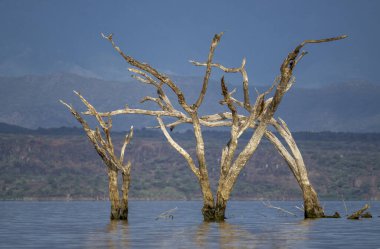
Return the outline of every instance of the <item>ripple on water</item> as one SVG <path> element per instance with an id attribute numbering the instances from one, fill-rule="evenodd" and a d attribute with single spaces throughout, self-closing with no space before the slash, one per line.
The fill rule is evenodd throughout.
<path id="1" fill-rule="evenodd" d="M 371 202 L 371 212 L 376 215 L 373 219 L 366 219 L 355 221 L 344 219 L 328 219 L 304 220 L 300 211 L 295 208 L 301 202 L 273 202 L 274 205 L 279 206 L 297 214 L 296 218 L 266 207 L 261 202 L 249 201 L 230 201 L 227 212 L 228 220 L 223 223 L 203 223 L 200 211 L 202 203 L 195 201 L 153 201 L 149 202 L 141 201 L 130 201 L 130 207 L 129 222 L 109 221 L 108 215 L 109 207 L 107 202 L 84 202 L 73 202 L 0 202 L 0 248 L 380 248 L 380 224 L 378 216 L 380 212 L 380 202 Z M 345 214 L 344 208 L 341 202 L 324 202 L 325 209 L 332 213 L 336 211 Z M 176 207 L 173 219 L 155 219 L 160 213 Z M 350 212 L 360 208 L 365 202 L 347 202 Z"/>

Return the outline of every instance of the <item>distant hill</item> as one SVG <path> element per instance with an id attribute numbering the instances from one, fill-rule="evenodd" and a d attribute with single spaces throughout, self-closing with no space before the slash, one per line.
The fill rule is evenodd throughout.
<path id="1" fill-rule="evenodd" d="M 16 125 L 12 125 L 5 123 L 0 122 L 0 133 L 8 133 L 19 134 L 23 134 L 33 132 L 35 131 L 25 128 Z"/>
<path id="2" fill-rule="evenodd" d="M 140 104 L 138 100 L 147 95 L 154 96 L 155 90 L 149 86 L 131 80 L 127 82 L 108 81 L 80 76 L 72 74 L 61 73 L 56 75 L 13 77 L 0 77 L 0 122 L 17 125 L 28 128 L 35 128 L 42 127 L 46 128 L 66 126 L 77 126 L 76 122 L 69 113 L 57 100 L 62 99 L 73 104 L 78 110 L 83 110 L 83 106 L 72 92 L 74 90 L 81 92 L 99 111 L 107 111 L 122 108 L 127 104 L 131 107 L 156 108 L 150 104 Z M 299 131 L 334 131 L 357 132 L 380 132 L 380 86 L 361 82 L 350 82 L 313 89 L 302 88 L 297 81 L 295 87 L 285 96 L 277 114 L 286 120 L 292 130 Z M 211 81 L 205 102 L 201 113 L 215 113 L 225 109 L 217 103 L 221 98 L 219 82 Z M 195 100 L 201 87 L 202 78 L 193 77 L 179 77 L 174 77 L 190 102 Z M 119 130 L 126 130 L 132 123 L 137 127 L 153 126 L 156 121 L 150 117 L 133 116 L 116 120 L 114 129 Z M 241 87 L 235 84 L 229 88 L 238 87 L 236 97 L 242 97 Z M 263 87 L 258 87 L 259 91 L 263 91 Z M 252 88 L 252 97 L 255 91 Z"/>
<path id="3" fill-rule="evenodd" d="M 30 130 L 14 127 L 10 127 L 15 133 L 10 132 L 10 128 L 0 124 L 0 199 L 50 199 L 54 198 L 93 199 L 107 199 L 107 178 L 104 166 L 82 130 L 70 128 Z M 380 200 L 380 150 L 380 134 L 332 133 L 334 132 L 312 133 L 301 132 L 294 135 L 301 150 L 308 169 L 310 178 L 322 199 L 365 199 L 373 199 Z M 188 168 L 185 161 L 167 142 L 160 132 L 149 130 L 136 130 L 134 138 L 126 153 L 132 164 L 131 198 L 138 199 L 201 199 L 199 186 L 195 177 Z M 236 199 L 301 199 L 301 192 L 288 167 L 269 142 L 264 139 L 255 154 L 241 174 L 232 195 Z M 212 187 L 216 188 L 219 171 L 219 159 L 222 147 L 228 140 L 228 132 L 205 132 L 206 154 Z M 194 140 L 192 132 L 172 133 L 176 140 L 194 156 Z M 121 144 L 124 134 L 120 133 L 114 136 L 114 144 Z M 248 138 L 242 137 L 240 144 L 245 144 Z M 1 130 L 4 126 L 8 132 Z M 25 131 L 22 135 L 17 131 Z"/>

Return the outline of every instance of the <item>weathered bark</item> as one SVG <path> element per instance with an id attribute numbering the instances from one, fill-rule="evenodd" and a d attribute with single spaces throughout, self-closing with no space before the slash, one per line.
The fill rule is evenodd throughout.
<path id="1" fill-rule="evenodd" d="M 130 183 L 130 163 L 128 163 L 126 171 L 122 173 L 122 197 L 120 206 L 120 215 L 119 219 L 122 220 L 127 220 L 128 218 L 128 199 Z"/>
<path id="2" fill-rule="evenodd" d="M 204 205 L 202 209 L 202 213 L 204 218 L 204 221 L 211 222 L 220 222 L 225 220 L 225 212 L 227 205 L 228 200 L 226 200 L 221 196 L 219 192 L 218 192 L 216 196 L 216 202 L 211 204 L 212 205 Z"/>
<path id="3" fill-rule="evenodd" d="M 197 178 L 200 185 L 203 197 L 203 205 L 202 212 L 205 221 L 221 221 L 225 219 L 225 210 L 233 187 L 241 171 L 255 152 L 267 130 L 267 126 L 270 122 L 286 92 L 290 89 L 294 82 L 293 70 L 298 62 L 307 53 L 299 51 L 308 43 L 316 43 L 327 42 L 342 39 L 346 36 L 317 40 L 306 40 L 289 53 L 280 67 L 280 74 L 272 85 L 266 92 L 259 94 L 254 104 L 250 103 L 248 76 L 245 67 L 247 60 L 243 59 L 241 66 L 237 68 L 228 68 L 212 61 L 216 47 L 220 40 L 222 33 L 214 36 L 210 48 L 207 61 L 203 63 L 191 61 L 195 66 L 205 66 L 206 70 L 201 91 L 195 103 L 191 105 L 186 102 L 185 97 L 181 90 L 171 79 L 148 64 L 139 61 L 126 54 L 115 44 L 112 34 L 108 36 L 101 35 L 110 42 L 115 50 L 132 66 L 129 70 L 137 75 L 132 76 L 143 83 L 154 86 L 157 90 L 158 97 L 146 96 L 141 102 L 154 101 L 161 110 L 152 110 L 132 109 L 127 106 L 123 109 L 99 114 L 101 116 L 109 116 L 124 114 L 138 114 L 156 116 L 161 130 L 172 147 L 183 156 L 191 170 Z M 242 77 L 242 85 L 244 96 L 244 101 L 239 101 L 232 96 L 235 91 L 229 92 L 223 77 L 221 81 L 222 94 L 224 98 L 220 103 L 228 107 L 230 112 L 207 115 L 202 117 L 198 116 L 198 110 L 202 103 L 206 93 L 211 72 L 214 67 L 218 68 L 227 73 L 240 73 Z M 211 190 L 205 155 L 205 149 L 201 126 L 215 127 L 220 126 L 231 126 L 230 141 L 223 149 L 221 158 L 219 183 L 215 199 Z M 193 127 L 196 144 L 196 161 L 173 139 L 166 128 L 173 129 L 182 123 L 190 123 Z M 249 128 L 256 129 L 247 144 L 237 156 L 238 138 Z M 177 97 L 178 102 L 184 111 L 177 110 L 172 104 L 163 89 L 163 85 L 168 86 Z M 238 114 L 238 110 L 235 105 L 245 109 L 250 114 L 246 116 Z M 177 120 L 169 124 L 165 124 L 161 117 L 177 118 Z M 264 99 L 274 88 L 275 90 L 272 98 Z M 307 197 L 308 203 L 317 203 L 315 198 Z M 304 188 L 311 185 L 302 180 Z M 89 110 L 84 114 L 94 115 Z"/>
<path id="4" fill-rule="evenodd" d="M 305 185 L 307 186 L 302 186 L 303 197 L 304 201 L 304 217 L 307 218 L 321 218 L 325 217 L 324 211 L 322 207 L 319 202 L 318 197 L 316 192 L 311 185 Z"/>
<path id="5" fill-rule="evenodd" d="M 201 182 L 201 187 L 203 198 L 203 206 L 201 211 L 205 221 L 214 221 L 215 219 L 215 208 L 214 199 L 211 190 L 209 191 Z"/>
<path id="6" fill-rule="evenodd" d="M 108 170 L 109 186 L 109 197 L 111 205 L 111 209 L 110 218 L 112 220 L 116 220 L 120 218 L 120 203 L 118 187 L 118 182 L 117 180 L 118 174 L 117 170 L 110 169 Z"/>
<path id="7" fill-rule="evenodd" d="M 217 205 L 214 207 L 205 206 L 202 208 L 202 212 L 204 219 L 204 221 L 209 222 L 221 222 L 225 220 L 225 213 L 226 205 L 223 206 Z"/>
<path id="8" fill-rule="evenodd" d="M 373 218 L 372 214 L 370 212 L 366 212 L 364 213 L 359 217 L 364 218 Z"/>

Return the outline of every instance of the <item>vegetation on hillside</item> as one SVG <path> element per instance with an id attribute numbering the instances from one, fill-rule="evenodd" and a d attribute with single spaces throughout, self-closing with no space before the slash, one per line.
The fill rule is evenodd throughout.
<path id="1" fill-rule="evenodd" d="M 0 199 L 50 199 L 54 198 L 67 199 L 108 199 L 107 180 L 104 167 L 84 135 L 76 129 L 64 128 L 60 129 L 32 131 L 21 134 L 9 133 L 0 133 Z M 322 199 L 364 199 L 380 199 L 380 134 L 326 133 L 294 133 L 308 168 L 311 180 Z M 201 198 L 197 180 L 189 170 L 183 158 L 167 144 L 162 134 L 151 130 L 138 130 L 135 134 L 135 138 L 127 152 L 131 157 L 134 166 L 131 173 L 132 180 L 130 196 L 133 199 L 197 199 Z M 263 140 L 255 156 L 243 171 L 232 194 L 234 199 L 301 199 L 301 193 L 286 164 L 269 142 Z M 205 132 L 207 160 L 209 160 L 211 182 L 215 191 L 219 167 L 220 148 L 227 140 L 228 132 Z M 196 153 L 191 147 L 193 140 L 191 131 L 183 133 L 175 133 L 175 139 L 184 144 L 190 153 Z M 124 135 L 116 133 L 116 143 L 122 143 Z M 247 140 L 243 139 L 242 144 Z"/>

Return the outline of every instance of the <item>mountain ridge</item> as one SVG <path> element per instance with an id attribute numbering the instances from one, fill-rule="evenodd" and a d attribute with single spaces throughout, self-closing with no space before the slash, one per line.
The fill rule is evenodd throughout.
<path id="1" fill-rule="evenodd" d="M 83 106 L 72 91 L 76 90 L 80 92 L 100 111 L 105 111 L 123 108 L 127 104 L 132 108 L 158 109 L 151 103 L 139 104 L 140 99 L 148 95 L 155 96 L 155 89 L 151 87 L 132 80 L 126 82 L 105 80 L 101 79 L 84 77 L 70 73 L 60 73 L 51 75 L 31 75 L 16 77 L 0 77 L 0 122 L 13 124 L 28 128 L 36 128 L 40 127 L 47 128 L 78 125 L 67 110 L 57 101 L 61 99 L 72 104 L 79 110 L 84 110 Z M 318 88 L 301 88 L 296 84 L 285 96 L 283 102 L 280 106 L 277 115 L 285 120 L 291 129 L 297 131 L 331 131 L 354 132 L 380 132 L 380 86 L 362 81 L 352 81 Z M 204 114 L 215 113 L 225 110 L 225 107 L 218 105 L 221 98 L 219 81 L 211 80 L 201 111 Z M 195 101 L 201 88 L 202 78 L 193 76 L 189 77 L 179 76 L 173 76 L 184 93 L 189 103 Z M 156 123 L 155 118 L 136 116 L 116 119 L 121 119 L 115 122 L 114 130 L 125 130 L 132 124 L 136 127 L 154 126 Z M 237 87 L 236 97 L 241 99 L 242 91 L 238 87 L 237 83 L 230 83 L 230 88 Z M 178 106 L 175 96 L 167 91 L 173 103 Z M 266 87 L 255 86 L 261 93 Z M 257 94 L 251 88 L 252 98 Z"/>

